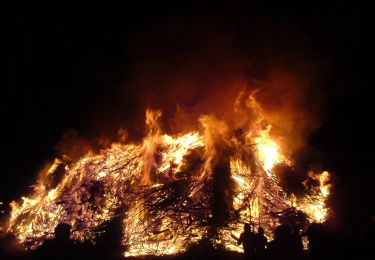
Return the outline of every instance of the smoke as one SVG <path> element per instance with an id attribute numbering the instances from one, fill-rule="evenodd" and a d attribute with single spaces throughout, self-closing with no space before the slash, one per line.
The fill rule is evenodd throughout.
<path id="1" fill-rule="evenodd" d="M 89 141 L 84 138 L 80 136 L 78 131 L 73 129 L 68 129 L 70 130 L 66 130 L 60 139 L 58 143 L 54 147 L 57 152 L 62 155 L 66 155 L 70 157 L 71 159 L 76 160 L 88 153 L 88 152 L 92 150 L 92 146 Z"/>
<path id="2" fill-rule="evenodd" d="M 125 56 L 126 70 L 123 83 L 111 90 L 115 97 L 103 98 L 100 113 L 92 113 L 93 131 L 104 124 L 104 138 L 88 141 L 80 137 L 77 132 L 69 131 L 62 138 L 56 148 L 60 154 L 66 154 L 74 160 L 91 151 L 97 151 L 114 141 L 143 141 L 147 146 L 143 168 L 142 184 L 151 183 L 153 156 L 161 131 L 173 134 L 188 132 L 199 129 L 206 137 L 207 145 L 204 157 L 206 172 L 216 167 L 216 163 L 222 159 L 221 153 L 226 150 L 227 143 L 233 133 L 247 132 L 251 134 L 251 129 L 267 131 L 289 157 L 301 156 L 301 151 L 308 150 L 307 140 L 312 131 L 320 126 L 324 97 L 320 82 L 324 77 L 327 66 L 315 51 L 309 38 L 302 25 L 290 18 L 263 15 L 239 14 L 235 17 L 228 18 L 212 15 L 210 17 L 200 14 L 188 18 L 172 17 L 137 27 L 129 38 Z M 159 123 L 151 122 L 152 117 L 147 117 L 148 123 L 144 123 L 145 112 L 149 109 L 160 110 L 162 114 L 155 118 Z M 305 178 L 306 166 L 303 162 L 298 174 L 294 173 L 292 180 L 296 179 L 299 187 L 301 180 Z M 284 180 L 291 169 L 284 169 L 277 173 Z M 154 130 L 153 125 L 159 125 Z"/>
<path id="3" fill-rule="evenodd" d="M 152 168 L 155 150 L 160 140 L 160 133 L 165 132 L 175 134 L 200 129 L 206 139 L 203 177 L 212 169 L 221 166 L 216 164 L 224 160 L 230 137 L 234 134 L 244 132 L 250 133 L 263 129 L 279 144 L 283 152 L 292 158 L 309 148 L 306 141 L 313 130 L 321 125 L 321 113 L 324 97 L 320 82 L 327 66 L 315 51 L 304 29 L 295 21 L 279 17 L 263 15 L 259 16 L 239 14 L 237 19 L 225 19 L 200 15 L 186 19 L 173 17 L 137 28 L 131 36 L 126 51 L 127 75 L 122 84 L 112 91 L 116 98 L 109 98 L 120 102 L 107 102 L 99 114 L 95 114 L 93 129 L 103 124 L 105 129 L 112 128 L 113 135 L 89 141 L 79 136 L 77 131 L 66 132 L 56 147 L 57 151 L 75 160 L 92 151 L 97 151 L 115 141 L 141 140 L 146 148 L 144 159 L 142 184 L 152 183 Z M 292 169 L 274 169 L 279 177 L 286 182 L 285 187 L 296 186 L 298 190 L 302 189 L 300 182 L 305 178 L 306 171 L 304 162 L 300 165 L 301 158 L 297 158 L 295 169 L 298 173 L 289 174 Z M 160 110 L 153 118 L 149 109 Z M 146 125 L 144 122 L 145 110 L 147 119 Z M 302 156 L 311 157 L 307 154 Z"/>
<path id="4" fill-rule="evenodd" d="M 197 128 L 200 115 L 213 115 L 233 129 L 249 126 L 254 115 L 250 108 L 240 111 L 235 106 L 241 92 L 244 100 L 256 89 L 254 96 L 263 110 L 264 120 L 273 126 L 271 134 L 287 144 L 289 151 L 296 151 L 306 145 L 305 141 L 312 130 L 320 125 L 319 118 L 323 97 L 319 82 L 325 65 L 314 51 L 306 34 L 292 19 L 286 21 L 281 18 L 238 15 L 238 19 L 229 21 L 211 17 L 206 19 L 199 16 L 192 19 L 173 18 L 140 28 L 134 33 L 129 49 L 129 55 L 132 69 L 131 78 L 126 81 L 126 85 L 120 92 L 127 97 L 133 92 L 138 110 L 144 111 L 149 107 L 163 110 L 162 127 L 168 132 L 175 133 L 187 131 Z"/>

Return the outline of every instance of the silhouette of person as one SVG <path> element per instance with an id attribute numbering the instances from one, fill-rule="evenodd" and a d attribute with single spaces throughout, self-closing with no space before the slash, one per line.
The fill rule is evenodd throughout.
<path id="1" fill-rule="evenodd" d="M 265 252 L 267 243 L 267 239 L 264 235 L 264 229 L 261 227 L 259 227 L 258 230 L 258 232 L 256 236 L 256 254 L 258 259 L 264 259 L 265 255 Z"/>
<path id="2" fill-rule="evenodd" d="M 292 234 L 290 226 L 285 225 L 281 225 L 276 228 L 275 232 L 275 236 L 274 240 L 269 243 L 267 250 L 267 255 L 268 259 L 299 259 L 298 248 L 295 242 L 295 240 Z"/>
<path id="3" fill-rule="evenodd" d="M 46 240 L 35 252 L 33 259 L 58 259 L 60 260 L 73 259 L 76 257 L 76 253 L 75 246 L 73 242 L 70 238 L 70 234 L 71 226 L 65 223 L 59 223 L 55 229 L 55 237 L 52 239 Z"/>
<path id="4" fill-rule="evenodd" d="M 309 226 L 309 227 L 306 233 L 308 237 L 309 245 L 308 259 L 325 259 L 329 248 L 327 235 L 324 226 L 321 224 L 314 223 Z"/>
<path id="5" fill-rule="evenodd" d="M 244 230 L 241 234 L 238 240 L 238 245 L 243 244 L 244 251 L 246 258 L 254 259 L 256 256 L 256 235 L 251 231 L 251 227 L 250 224 L 246 223 L 245 225 L 244 223 Z"/>
<path id="6" fill-rule="evenodd" d="M 296 258 L 299 259 L 303 258 L 304 254 L 303 248 L 302 237 L 298 230 L 294 230 L 296 231 L 292 234 L 292 240 L 294 252 Z"/>

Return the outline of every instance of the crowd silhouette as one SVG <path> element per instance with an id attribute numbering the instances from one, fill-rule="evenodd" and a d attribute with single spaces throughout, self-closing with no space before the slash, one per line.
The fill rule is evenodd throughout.
<path id="1" fill-rule="evenodd" d="M 350 235 L 330 232 L 324 224 L 311 224 L 306 232 L 301 234 L 287 225 L 281 225 L 276 228 L 274 232 L 274 239 L 268 242 L 262 227 L 259 226 L 256 233 L 253 227 L 248 223 L 244 225 L 244 229 L 238 240 L 238 244 L 243 246 L 244 252 L 243 256 L 239 258 L 234 255 L 230 255 L 226 253 L 214 252 L 215 259 L 240 259 L 261 260 L 286 259 L 290 260 L 299 259 L 305 260 L 338 259 L 373 259 L 374 232 L 374 223 L 367 225 L 359 237 L 354 235 Z M 35 250 L 29 250 L 25 251 L 17 242 L 16 238 L 9 234 L 1 238 L 0 245 L 0 259 L 54 259 L 58 260 L 67 259 L 123 259 L 122 250 L 119 237 L 121 236 L 118 226 L 121 223 L 115 220 L 112 224 L 107 226 L 109 231 L 93 244 L 91 243 L 77 243 L 70 239 L 71 231 L 70 225 L 63 223 L 58 224 L 55 230 L 54 238 L 47 240 L 39 247 Z M 199 256 L 208 256 L 209 252 L 207 243 L 199 254 L 193 255 L 188 252 L 180 258 L 184 259 L 190 259 Z M 308 245 L 308 250 L 303 250 L 302 236 L 307 237 Z"/>
<path id="2" fill-rule="evenodd" d="M 250 224 L 245 224 L 243 232 L 237 242 L 243 245 L 244 253 L 246 259 L 257 260 L 266 260 L 287 259 L 291 260 L 298 259 L 308 260 L 361 259 L 373 259 L 374 254 L 372 248 L 374 242 L 374 223 L 367 225 L 362 235 L 358 236 L 352 236 L 330 231 L 324 224 L 320 224 L 312 223 L 304 234 L 300 234 L 298 230 L 294 230 L 288 225 L 281 225 L 276 228 L 274 234 L 274 239 L 268 243 L 264 233 L 263 227 L 258 227 L 258 234 L 251 230 Z M 307 237 L 308 249 L 304 251 L 302 240 L 303 236 Z"/>

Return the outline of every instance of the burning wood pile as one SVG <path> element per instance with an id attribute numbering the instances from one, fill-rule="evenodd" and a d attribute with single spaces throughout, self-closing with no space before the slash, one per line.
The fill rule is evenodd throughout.
<path id="1" fill-rule="evenodd" d="M 242 251 L 236 240 L 242 231 L 243 224 L 251 222 L 255 226 L 262 226 L 265 230 L 266 235 L 270 238 L 275 227 L 292 219 L 302 231 L 309 223 L 326 221 L 329 209 L 326 204 L 329 194 L 329 173 L 309 171 L 305 185 L 306 189 L 303 195 L 295 195 L 285 192 L 279 182 L 279 178 L 273 171 L 276 165 L 292 166 L 293 162 L 289 159 L 279 143 L 271 135 L 272 127 L 262 115 L 262 109 L 252 93 L 247 98 L 247 106 L 258 116 L 244 129 L 230 129 L 225 122 L 212 116 L 201 116 L 200 121 L 200 131 L 171 136 L 161 132 L 158 122 L 162 112 L 147 110 L 146 119 L 148 134 L 141 143 L 113 143 L 107 148 L 96 154 L 90 153 L 77 161 L 71 162 L 61 158 L 54 161 L 48 168 L 41 172 L 31 195 L 11 204 L 12 210 L 6 227 L 7 231 L 12 233 L 29 248 L 35 248 L 53 235 L 54 228 L 60 221 L 72 225 L 72 239 L 81 241 L 94 239 L 98 236 L 97 227 L 121 213 L 123 220 L 123 243 L 126 256 L 178 254 L 203 240 L 209 240 L 212 246 L 234 251 Z"/>

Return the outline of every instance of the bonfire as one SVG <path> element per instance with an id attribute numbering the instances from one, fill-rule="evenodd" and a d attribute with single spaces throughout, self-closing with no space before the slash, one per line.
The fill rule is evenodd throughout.
<path id="1" fill-rule="evenodd" d="M 142 142 L 137 143 L 115 142 L 96 153 L 90 152 L 78 160 L 72 161 L 63 156 L 55 159 L 48 168 L 40 173 L 31 194 L 11 203 L 11 213 L 4 229 L 15 235 L 27 248 L 34 249 L 53 236 L 55 226 L 62 221 L 72 226 L 72 239 L 79 241 L 92 240 L 101 235 L 97 228 L 116 217 L 121 217 L 123 222 L 123 236 L 124 256 L 165 255 L 182 253 L 202 241 L 209 241 L 213 247 L 231 251 L 243 252 L 243 248 L 237 245 L 237 240 L 242 231 L 244 223 L 251 223 L 254 228 L 262 226 L 268 239 L 272 239 L 274 228 L 292 219 L 297 231 L 301 232 L 307 228 L 309 224 L 325 222 L 329 214 L 327 203 L 330 194 L 329 173 L 325 171 L 319 172 L 309 168 L 303 192 L 297 195 L 288 193 L 282 188 L 279 177 L 275 172 L 275 168 L 281 166 L 292 167 L 295 162 L 289 157 L 287 148 L 280 139 L 272 135 L 273 126 L 266 120 L 261 104 L 257 103 L 255 92 L 241 93 L 240 97 L 245 100 L 245 106 L 255 117 L 240 129 L 233 129 L 226 124 L 225 120 L 211 115 L 202 115 L 197 123 L 196 131 L 170 135 L 163 133 L 158 121 L 163 114 L 159 110 L 146 110 L 146 123 L 148 131 Z"/>

